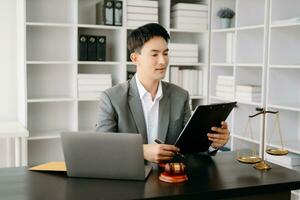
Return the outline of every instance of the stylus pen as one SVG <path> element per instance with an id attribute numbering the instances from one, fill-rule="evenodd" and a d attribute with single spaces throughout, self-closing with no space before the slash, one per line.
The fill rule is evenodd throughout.
<path id="1" fill-rule="evenodd" d="M 153 140 L 158 144 L 164 144 L 161 140 L 157 139 Z M 182 158 L 185 158 L 184 155 L 183 155 L 180 153 L 176 151 L 176 154 L 180 155 Z"/>

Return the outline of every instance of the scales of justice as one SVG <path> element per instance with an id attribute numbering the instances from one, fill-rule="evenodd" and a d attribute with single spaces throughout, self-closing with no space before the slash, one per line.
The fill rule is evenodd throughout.
<path id="1" fill-rule="evenodd" d="M 282 134 L 280 124 L 279 116 L 279 112 L 277 111 L 268 111 L 263 108 L 257 108 L 258 113 L 249 116 L 245 131 L 246 134 L 248 129 L 249 129 L 251 139 L 253 139 L 252 131 L 250 121 L 255 117 L 261 115 L 263 115 L 262 123 L 262 155 L 260 158 L 257 154 L 255 148 L 252 149 L 252 153 L 247 155 L 241 155 L 240 149 L 237 154 L 237 158 L 236 158 L 239 162 L 247 164 L 254 164 L 254 168 L 258 169 L 259 170 L 267 170 L 272 169 L 270 165 L 265 162 L 264 156 L 265 146 L 267 146 L 265 142 L 265 124 L 266 114 L 272 114 L 276 115 L 275 121 L 274 125 L 273 130 L 270 135 L 270 139 L 276 127 L 277 127 L 281 145 L 281 148 L 268 148 L 266 149 L 266 153 L 276 156 L 280 156 L 288 154 L 288 150 L 285 149 L 283 145 Z"/>

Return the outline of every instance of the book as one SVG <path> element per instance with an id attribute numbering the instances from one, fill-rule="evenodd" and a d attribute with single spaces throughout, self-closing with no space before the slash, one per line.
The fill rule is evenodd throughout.
<path id="1" fill-rule="evenodd" d="M 173 5 L 171 9 L 172 11 L 175 10 L 191 10 L 195 11 L 193 10 L 200 11 L 208 11 L 208 5 L 200 4 L 184 3 L 178 3 L 174 5 Z"/>
<path id="2" fill-rule="evenodd" d="M 115 1 L 114 4 L 114 13 L 113 11 L 114 15 L 114 25 L 117 26 L 122 26 L 123 13 L 122 9 L 123 11 L 123 5 L 122 1 Z"/>
<path id="3" fill-rule="evenodd" d="M 78 53 L 79 51 L 79 60 L 82 61 L 86 61 L 88 59 L 87 55 L 88 51 L 87 53 L 88 49 L 87 51 L 88 47 L 88 36 L 86 35 L 80 35 L 79 40 L 79 48 Z"/>
<path id="4" fill-rule="evenodd" d="M 196 44 L 180 43 L 169 43 L 169 45 L 168 46 L 170 51 L 173 50 L 190 51 L 198 51 L 198 45 Z"/>
<path id="5" fill-rule="evenodd" d="M 207 24 L 208 22 L 208 18 L 190 17 L 171 17 L 171 24 L 175 25 L 176 24 L 184 24 L 182 25 L 188 24 L 192 24 L 190 25 L 194 24 L 196 27 L 199 23 L 200 25 L 203 24 Z"/>
<path id="6" fill-rule="evenodd" d="M 276 162 L 284 164 L 290 166 L 299 166 L 300 164 L 300 155 L 298 154 L 290 153 L 288 154 L 283 156 L 279 156 L 267 155 L 267 158 L 271 161 L 276 161 Z"/>
<path id="7" fill-rule="evenodd" d="M 171 17 L 189 17 L 204 18 L 208 18 L 208 12 L 206 11 L 199 11 L 183 10 L 175 10 L 177 11 L 172 11 L 171 13 Z"/>
<path id="8" fill-rule="evenodd" d="M 158 15 L 158 8 L 150 7 L 145 7 L 131 6 L 127 6 L 127 13 L 136 13 L 149 14 L 153 14 Z"/>
<path id="9" fill-rule="evenodd" d="M 97 36 L 96 39 L 97 39 L 96 42 L 96 60 L 99 61 L 106 61 L 106 36 Z"/>
<path id="10" fill-rule="evenodd" d="M 234 33 L 226 33 L 226 63 L 233 63 L 234 61 L 234 56 L 233 58 L 234 54 Z"/>
<path id="11" fill-rule="evenodd" d="M 180 86 L 179 79 L 179 67 L 173 66 L 171 67 L 170 68 L 170 79 L 171 83 L 175 84 L 179 86 Z"/>
<path id="12" fill-rule="evenodd" d="M 257 92 L 260 93 L 261 91 L 261 86 L 257 85 L 237 85 L 236 88 L 236 90 L 242 92 L 257 93 Z"/>
<path id="13" fill-rule="evenodd" d="M 197 63 L 198 61 L 198 57 L 169 57 L 170 62 L 175 63 Z"/>
<path id="14" fill-rule="evenodd" d="M 153 21 L 139 20 L 127 20 L 127 26 L 130 27 L 139 27 L 149 23 L 158 23 L 158 21 Z"/>
<path id="15" fill-rule="evenodd" d="M 216 91 L 216 96 L 219 97 L 226 99 L 233 99 L 234 98 L 234 94 L 232 93 L 226 92 Z"/>
<path id="16" fill-rule="evenodd" d="M 96 61 L 97 59 L 97 49 L 96 36 L 90 36 L 88 37 L 87 48 L 87 60 L 90 61 Z"/>
<path id="17" fill-rule="evenodd" d="M 96 5 L 96 24 L 100 25 L 104 24 L 104 13 L 103 15 L 104 11 L 104 1 L 99 1 Z"/>
<path id="18" fill-rule="evenodd" d="M 198 57 L 198 51 L 191 51 L 177 50 L 173 50 L 173 49 L 169 51 L 169 56 L 174 57 Z"/>
<path id="19" fill-rule="evenodd" d="M 142 0 L 127 0 L 127 5 L 132 6 L 148 7 L 156 7 L 157 9 L 158 5 L 158 1 Z"/>
<path id="20" fill-rule="evenodd" d="M 148 20 L 153 21 L 151 20 L 155 21 L 158 21 L 158 15 L 153 14 L 149 14 L 133 13 L 128 13 L 127 16 L 127 20 L 143 20 L 150 21 Z"/>
<path id="21" fill-rule="evenodd" d="M 232 84 L 232 86 L 224 85 L 217 84 L 216 86 L 216 90 L 218 91 L 227 92 L 232 92 L 233 93 L 234 92 L 234 88 Z"/>
<path id="22" fill-rule="evenodd" d="M 110 0 L 105 0 L 103 7 L 103 18 L 104 18 L 103 20 L 105 25 L 114 25 L 114 1 Z"/>
<path id="23" fill-rule="evenodd" d="M 202 70 L 198 70 L 198 95 L 203 95 L 203 71 Z"/>
<path id="24" fill-rule="evenodd" d="M 193 24 L 179 24 L 175 23 L 177 24 L 171 24 L 171 27 L 175 29 L 181 29 L 185 30 L 194 31 L 202 32 L 207 31 L 208 27 L 208 25 L 206 24 L 195 24 L 197 25 Z"/>

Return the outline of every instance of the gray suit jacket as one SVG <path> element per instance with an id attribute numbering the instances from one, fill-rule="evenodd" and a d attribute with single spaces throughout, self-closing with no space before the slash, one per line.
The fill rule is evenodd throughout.
<path id="1" fill-rule="evenodd" d="M 132 79 L 126 82 L 115 86 L 101 93 L 99 107 L 99 116 L 95 131 L 102 132 L 138 133 L 142 134 L 144 144 L 148 144 L 146 125 L 144 117 L 142 105 L 136 83 L 135 76 Z M 168 144 L 174 144 L 181 131 L 191 115 L 189 104 L 189 97 L 188 92 L 173 84 L 165 82 L 162 82 L 163 97 L 159 103 L 159 118 L 158 139 Z"/>

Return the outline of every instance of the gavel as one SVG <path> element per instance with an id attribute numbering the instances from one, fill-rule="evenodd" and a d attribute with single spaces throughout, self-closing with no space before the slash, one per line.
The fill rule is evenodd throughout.
<path id="1" fill-rule="evenodd" d="M 186 168 L 184 164 L 182 163 L 166 163 L 164 167 L 164 171 L 167 173 L 171 175 L 175 175 L 184 174 L 185 172 L 185 168 Z"/>

